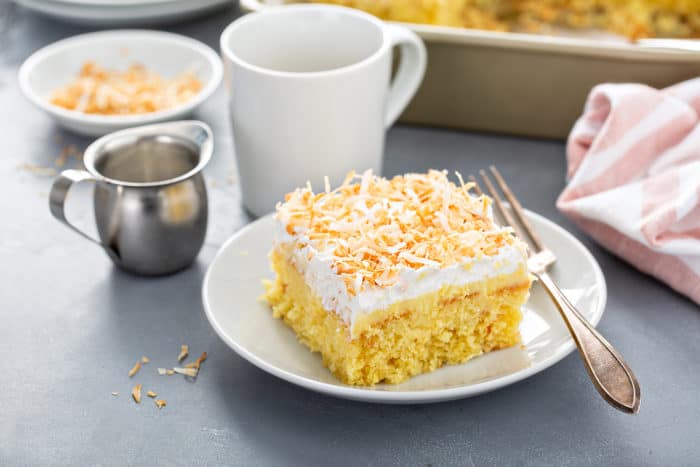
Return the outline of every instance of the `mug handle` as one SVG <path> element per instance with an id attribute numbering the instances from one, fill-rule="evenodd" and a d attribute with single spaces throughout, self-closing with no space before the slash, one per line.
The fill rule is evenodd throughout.
<path id="1" fill-rule="evenodd" d="M 69 191 L 72 185 L 81 181 L 96 180 L 92 175 L 85 171 L 71 169 L 63 171 L 53 183 L 50 191 L 49 200 L 49 206 L 51 214 L 57 219 L 76 232 L 85 238 L 95 243 L 104 248 L 104 246 L 101 241 L 89 235 L 68 221 L 65 215 L 65 202 Z"/>
<path id="2" fill-rule="evenodd" d="M 399 46 L 400 55 L 399 66 L 388 93 L 385 118 L 385 128 L 389 127 L 395 122 L 411 100 L 422 81 L 426 69 L 427 57 L 425 46 L 422 41 L 416 34 L 404 27 L 392 24 L 385 24 L 391 47 Z"/>

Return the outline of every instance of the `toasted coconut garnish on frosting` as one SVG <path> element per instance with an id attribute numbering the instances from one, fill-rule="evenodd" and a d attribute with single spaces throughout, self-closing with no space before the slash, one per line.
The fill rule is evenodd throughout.
<path id="1" fill-rule="evenodd" d="M 309 184 L 286 195 L 284 203 L 278 204 L 276 217 L 283 223 L 288 234 L 294 236 L 297 248 L 310 247 L 308 255 L 319 254 L 331 258 L 334 271 L 343 278 L 349 294 L 355 295 L 367 285 L 385 287 L 395 283 L 401 269 L 419 269 L 426 266 L 442 268 L 474 258 L 497 255 L 500 248 L 515 242 L 510 229 L 495 225 L 490 214 L 490 198 L 471 194 L 472 183 L 456 185 L 448 180 L 446 171 L 431 170 L 426 174 L 409 174 L 388 179 L 375 176 L 368 170 L 360 176 L 351 171 L 339 188 L 315 194 Z"/>

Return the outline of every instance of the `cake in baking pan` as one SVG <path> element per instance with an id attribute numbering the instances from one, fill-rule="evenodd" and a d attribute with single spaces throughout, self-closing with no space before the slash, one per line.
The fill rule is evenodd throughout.
<path id="1" fill-rule="evenodd" d="M 691 38 L 700 36 L 700 1 L 696 0 L 320 0 L 321 3 L 332 3 L 361 9 L 388 20 L 490 30 L 530 32 L 552 32 L 554 28 L 595 29 L 609 31 L 632 38 L 657 37 Z"/>

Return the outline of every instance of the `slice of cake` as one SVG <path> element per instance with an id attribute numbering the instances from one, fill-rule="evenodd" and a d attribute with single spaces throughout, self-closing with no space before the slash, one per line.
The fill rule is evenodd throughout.
<path id="1" fill-rule="evenodd" d="M 512 346 L 520 342 L 521 305 L 527 300 L 531 279 L 527 269 L 525 245 L 511 234 L 511 230 L 494 224 L 488 197 L 471 195 L 469 183 L 458 186 L 448 181 L 447 173 L 433 170 L 426 174 L 409 174 L 388 180 L 367 172 L 361 176 L 351 173 L 340 187 L 315 194 L 310 186 L 291 192 L 277 208 L 278 235 L 270 257 L 276 279 L 267 283 L 265 297 L 272 307 L 275 316 L 284 320 L 310 350 L 320 352 L 325 365 L 344 383 L 356 385 L 372 385 L 380 382 L 397 383 L 448 364 L 462 363 L 485 352 Z"/>

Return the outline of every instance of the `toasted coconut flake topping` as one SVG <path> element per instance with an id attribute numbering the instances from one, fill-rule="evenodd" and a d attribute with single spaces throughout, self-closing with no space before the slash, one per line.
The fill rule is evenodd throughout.
<path id="1" fill-rule="evenodd" d="M 181 345 L 181 350 L 178 356 L 178 361 L 182 361 L 188 356 L 189 350 L 189 346 L 187 345 Z"/>
<path id="2" fill-rule="evenodd" d="M 151 390 L 148 390 L 146 394 L 147 396 L 153 398 L 157 397 L 157 393 Z"/>
<path id="3" fill-rule="evenodd" d="M 160 409 L 161 409 L 167 405 L 167 402 L 164 400 L 160 399 L 156 399 L 154 402 L 156 406 Z"/>
<path id="4" fill-rule="evenodd" d="M 175 371 L 171 369 L 167 369 L 166 371 L 166 375 L 174 375 L 175 373 Z"/>
<path id="5" fill-rule="evenodd" d="M 141 392 L 142 384 L 136 384 L 132 390 L 131 395 L 132 393 L 132 397 L 136 403 L 140 403 L 141 401 Z"/>
<path id="6" fill-rule="evenodd" d="M 118 396 L 119 393 L 115 391 L 114 390 L 111 394 L 114 396 Z"/>
<path id="7" fill-rule="evenodd" d="M 296 237 L 298 249 L 310 244 L 314 250 L 330 255 L 335 272 L 342 277 L 350 295 L 355 295 L 366 286 L 386 287 L 395 284 L 402 269 L 419 269 L 425 266 L 442 268 L 474 258 L 497 255 L 501 247 L 514 243 L 510 228 L 497 227 L 489 214 L 490 198 L 483 196 L 478 197 L 469 193 L 474 183 L 465 183 L 461 178 L 459 187 L 448 180 L 446 171 L 431 170 L 426 174 L 409 174 L 388 179 L 375 176 L 368 170 L 361 175 L 350 173 L 340 187 L 316 195 L 309 185 L 286 195 L 284 203 L 278 204 L 276 217 L 284 223 L 287 233 Z"/>
<path id="8" fill-rule="evenodd" d="M 150 359 L 148 357 L 144 356 L 142 356 L 141 359 L 141 363 L 146 364 L 150 362 Z"/>
<path id="9" fill-rule="evenodd" d="M 128 374 L 129 377 L 132 377 L 140 370 L 141 366 L 141 361 L 137 361 L 134 365 L 130 370 Z"/>
<path id="10" fill-rule="evenodd" d="M 169 371 L 164 368 L 158 368 L 157 371 L 159 375 L 166 375 L 167 371 Z"/>

